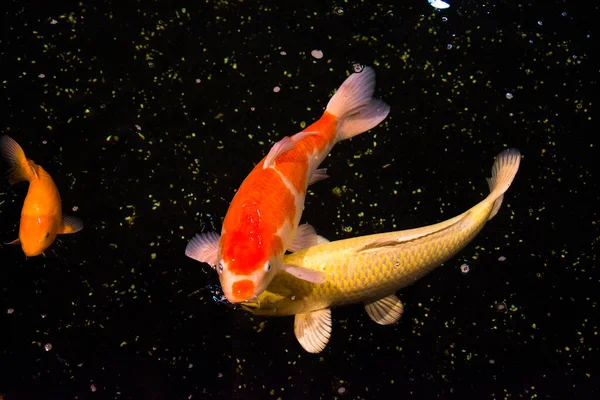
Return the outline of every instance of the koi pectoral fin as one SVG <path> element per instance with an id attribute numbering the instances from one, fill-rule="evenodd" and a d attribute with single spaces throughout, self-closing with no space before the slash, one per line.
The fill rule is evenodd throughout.
<path id="1" fill-rule="evenodd" d="M 319 241 L 320 236 L 317 235 L 315 229 L 309 224 L 303 224 L 299 225 L 294 238 L 292 242 L 288 248 L 289 251 L 294 252 L 314 246 L 320 243 Z"/>
<path id="2" fill-rule="evenodd" d="M 309 353 L 320 353 L 326 346 L 330 338 L 332 329 L 331 311 L 329 308 L 311 312 L 296 314 L 294 324 L 294 332 L 297 339 L 301 346 Z"/>
<path id="3" fill-rule="evenodd" d="M 365 303 L 365 309 L 370 318 L 377 323 L 381 325 L 387 325 L 395 323 L 400 319 L 404 309 L 403 305 L 399 298 L 395 295 L 391 295 L 380 300 L 368 303 Z"/>
<path id="4" fill-rule="evenodd" d="M 76 217 L 67 215 L 63 215 L 63 219 L 61 228 L 59 230 L 58 234 L 70 234 L 78 232 L 83 229 L 84 226 L 82 220 Z"/>
<path id="5" fill-rule="evenodd" d="M 21 243 L 19 238 L 16 239 L 10 242 L 6 243 L 3 244 L 7 245 L 20 245 L 20 243 Z"/>
<path id="6" fill-rule="evenodd" d="M 206 232 L 208 233 L 197 234 L 190 240 L 185 250 L 185 255 L 197 261 L 210 264 L 213 270 L 218 262 L 218 248 L 220 239 L 220 235 L 214 232 Z"/>
<path id="7" fill-rule="evenodd" d="M 287 264 L 282 265 L 282 270 L 290 274 L 299 279 L 307 281 L 316 284 L 321 284 L 325 282 L 327 277 L 326 273 L 318 271 L 311 270 L 293 265 Z"/>

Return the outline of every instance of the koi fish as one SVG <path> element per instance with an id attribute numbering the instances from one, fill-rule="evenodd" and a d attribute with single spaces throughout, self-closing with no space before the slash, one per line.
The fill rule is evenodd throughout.
<path id="1" fill-rule="evenodd" d="M 16 245 L 20 244 L 25 255 L 29 257 L 40 255 L 52 244 L 58 234 L 67 234 L 77 232 L 84 228 L 81 220 L 72 216 L 63 216 L 62 211 L 61 199 L 57 188 L 52 178 L 42 167 L 26 157 L 24 152 L 17 142 L 8 136 L 1 136 L 0 141 L 0 150 L 4 159 L 9 165 L 8 177 L 10 185 L 24 181 L 29 181 L 29 188 L 22 209 L 19 230 L 19 238 L 7 244 Z"/>
<path id="2" fill-rule="evenodd" d="M 375 87 L 375 74 L 372 68 L 366 68 L 359 73 L 354 73 L 347 78 L 330 100 L 322 117 L 304 130 L 290 137 L 285 137 L 275 144 L 244 180 L 234 196 L 224 219 L 220 236 L 213 232 L 195 235 L 186 246 L 185 254 L 190 258 L 207 263 L 217 270 L 224 295 L 233 304 L 257 297 L 281 270 L 301 279 L 316 283 L 323 281 L 323 274 L 283 262 L 283 256 L 286 250 L 297 251 L 326 240 L 315 233 L 314 227 L 307 224 L 299 225 L 308 185 L 327 177 L 325 169 L 317 169 L 336 143 L 364 132 L 378 125 L 389 114 L 389 105 L 372 97 Z"/>
<path id="3" fill-rule="evenodd" d="M 486 223 L 496 215 L 502 203 L 504 194 L 514 179 L 520 164 L 520 152 L 515 149 L 508 149 L 498 154 L 492 169 L 492 177 L 488 179 L 490 194 L 482 201 L 467 211 L 449 220 L 421 228 L 365 236 L 325 243 L 284 256 L 284 262 L 327 274 L 327 280 L 322 284 L 318 285 L 283 274 L 277 275 L 266 290 L 261 293 L 255 301 L 243 303 L 242 308 L 258 316 L 284 316 L 295 315 L 294 330 L 296 338 L 304 349 L 311 353 L 320 353 L 328 343 L 332 330 L 331 307 L 364 302 L 367 315 L 378 324 L 385 325 L 397 323 L 405 307 L 394 292 L 415 282 L 452 257 L 474 239 Z"/>

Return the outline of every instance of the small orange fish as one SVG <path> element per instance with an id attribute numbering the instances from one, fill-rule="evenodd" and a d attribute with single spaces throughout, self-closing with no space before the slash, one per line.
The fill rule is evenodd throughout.
<path id="1" fill-rule="evenodd" d="M 317 235 L 309 224 L 299 225 L 308 185 L 327 177 L 325 169 L 317 169 L 337 142 L 353 137 L 377 126 L 389 114 L 389 105 L 372 97 L 375 86 L 375 72 L 370 67 L 347 78 L 330 100 L 322 117 L 301 132 L 278 141 L 248 175 L 233 198 L 223 222 L 221 236 L 213 232 L 194 236 L 186 247 L 186 255 L 198 261 L 208 263 L 218 270 L 223 293 L 230 302 L 236 303 L 255 298 L 264 290 L 280 270 L 307 281 L 318 283 L 324 280 L 323 274 L 283 262 L 283 256 L 286 250 L 297 251 L 327 240 Z"/>
<path id="2" fill-rule="evenodd" d="M 41 167 L 26 157 L 23 150 L 16 141 L 8 136 L 1 136 L 0 141 L 0 150 L 3 157 L 10 166 L 8 177 L 10 185 L 27 180 L 30 184 L 22 209 L 19 231 L 19 238 L 7 244 L 20 244 L 25 255 L 29 257 L 40 255 L 52 244 L 58 234 L 74 233 L 83 229 L 83 224 L 80 219 L 70 216 L 63 216 L 62 211 L 61 199 L 57 188 L 51 176 Z"/>

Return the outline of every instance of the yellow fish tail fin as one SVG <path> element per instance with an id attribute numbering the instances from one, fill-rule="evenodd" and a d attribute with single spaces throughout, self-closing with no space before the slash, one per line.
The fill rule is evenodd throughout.
<path id="1" fill-rule="evenodd" d="M 15 140 L 5 135 L 0 138 L 0 151 L 2 156 L 9 165 L 8 176 L 9 183 L 13 184 L 24 181 L 30 181 L 33 179 L 38 177 L 36 171 L 34 162 L 27 159 L 22 148 L 20 146 Z"/>
<path id="2" fill-rule="evenodd" d="M 504 194 L 510 186 L 519 168 L 521 157 L 520 152 L 516 149 L 508 149 L 503 151 L 497 156 L 492 169 L 492 177 L 487 179 L 490 190 L 490 196 L 495 200 L 488 220 L 491 220 L 497 213 L 502 203 Z"/>

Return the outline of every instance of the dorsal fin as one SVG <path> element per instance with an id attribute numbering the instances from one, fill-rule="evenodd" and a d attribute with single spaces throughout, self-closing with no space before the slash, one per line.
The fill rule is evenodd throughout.
<path id="1" fill-rule="evenodd" d="M 450 220 L 427 227 L 419 228 L 413 230 L 398 232 L 400 235 L 395 239 L 386 234 L 380 239 L 376 239 L 362 246 L 355 251 L 360 252 L 379 249 L 385 247 L 393 247 L 408 243 L 428 236 L 433 234 L 442 232 L 452 227 L 461 222 L 468 213 L 468 211 Z"/>

